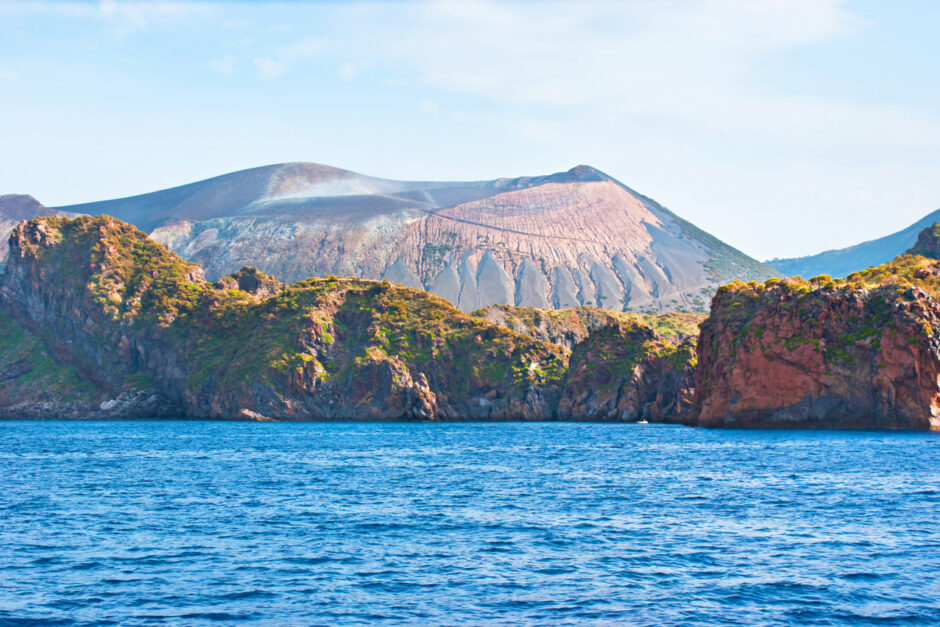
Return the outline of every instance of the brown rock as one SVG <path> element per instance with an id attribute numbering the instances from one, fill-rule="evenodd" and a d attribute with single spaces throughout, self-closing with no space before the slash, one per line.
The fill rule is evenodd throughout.
<path id="1" fill-rule="evenodd" d="M 696 375 L 696 398 L 697 424 L 705 426 L 921 429 L 940 428 L 940 304 L 919 287 L 903 287 L 890 283 L 870 289 L 846 284 L 835 287 L 792 281 L 769 285 L 739 284 L 722 288 L 714 299 L 711 315 L 703 324 L 698 346 L 699 366 Z"/>

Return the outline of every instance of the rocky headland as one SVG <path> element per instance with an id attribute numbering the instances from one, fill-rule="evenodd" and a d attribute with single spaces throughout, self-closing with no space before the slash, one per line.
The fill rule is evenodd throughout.
<path id="1" fill-rule="evenodd" d="M 934 260 L 906 255 L 890 263 L 836 281 L 825 275 L 808 280 L 797 278 L 746 284 L 740 282 L 721 287 L 713 301 L 711 314 L 702 325 L 696 379 L 695 424 L 706 426 L 940 429 L 940 311 L 940 264 Z"/>
<path id="2" fill-rule="evenodd" d="M 905 253 L 910 255 L 921 256 L 933 259 L 940 259 L 940 221 L 924 229 L 918 234 L 918 238 L 914 245 Z"/>
<path id="3" fill-rule="evenodd" d="M 20 223 L 9 237 L 9 260 L 0 284 L 0 418 L 132 418 L 155 417 L 272 420 L 584 420 L 676 422 L 699 426 L 940 429 L 940 262 L 911 254 L 837 281 L 827 276 L 730 283 L 718 290 L 707 318 L 693 314 L 644 315 L 584 307 L 556 310 L 495 305 L 467 315 L 442 298 L 389 282 L 328 276 L 284 284 L 252 267 L 209 282 L 199 266 L 185 261 L 135 227 L 108 216 L 71 218 L 47 217 Z"/>
<path id="4" fill-rule="evenodd" d="M 106 217 L 42 218 L 19 224 L 11 233 L 9 261 L 0 284 L 0 299 L 14 335 L 3 346 L 5 416 L 82 417 L 169 416 L 199 418 L 306 420 L 350 420 L 547 419 L 561 414 L 570 419 L 641 419 L 663 411 L 670 401 L 658 401 L 660 380 L 646 376 L 646 360 L 676 362 L 689 358 L 689 342 L 680 347 L 638 320 L 603 326 L 588 348 L 568 348 L 462 313 L 445 300 L 424 292 L 381 281 L 328 277 L 284 285 L 250 267 L 212 283 L 205 280 L 200 266 L 184 261 L 131 225 Z M 623 334 L 643 334 L 645 344 L 619 357 L 616 377 L 605 367 L 596 374 L 582 362 L 618 348 Z M 569 387 L 569 361 L 580 364 L 571 383 L 580 388 L 594 376 L 603 377 L 606 397 L 578 399 Z M 31 350 L 47 357 L 24 365 L 18 355 Z M 630 401 L 618 402 L 618 395 L 632 395 Z"/>

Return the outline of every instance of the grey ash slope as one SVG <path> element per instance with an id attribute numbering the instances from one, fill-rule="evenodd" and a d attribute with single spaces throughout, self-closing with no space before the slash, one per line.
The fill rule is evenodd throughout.
<path id="1" fill-rule="evenodd" d="M 140 196 L 62 207 L 70 212 L 112 215 L 142 228 L 183 257 L 201 264 L 210 278 L 225 276 L 248 264 L 289 283 L 306 277 L 331 275 L 381 279 L 431 291 L 470 311 L 493 303 L 553 308 L 587 305 L 641 312 L 683 310 L 704 311 L 717 285 L 736 279 L 765 279 L 774 271 L 727 245 L 598 170 L 585 165 L 552 175 L 469 182 L 414 182 L 386 180 L 318 164 L 290 163 L 251 169 Z"/>
<path id="2" fill-rule="evenodd" d="M 812 256 L 767 260 L 766 264 L 786 275 L 791 276 L 799 275 L 805 278 L 826 274 L 834 277 L 843 278 L 849 274 L 871 267 L 887 263 L 910 248 L 916 243 L 919 232 L 940 220 L 940 210 L 936 210 L 910 226 L 893 234 L 845 248 L 826 251 Z"/>

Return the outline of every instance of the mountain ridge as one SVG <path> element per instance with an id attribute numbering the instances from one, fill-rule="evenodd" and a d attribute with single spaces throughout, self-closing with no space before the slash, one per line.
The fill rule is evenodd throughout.
<path id="1" fill-rule="evenodd" d="M 479 181 L 392 181 L 319 164 L 293 162 L 248 169 L 147 194 L 55 208 L 75 213 L 107 214 L 137 225 L 186 259 L 202 264 L 209 279 L 225 276 L 244 266 L 253 266 L 288 283 L 309 276 L 350 276 L 389 281 L 439 294 L 466 312 L 493 304 L 555 308 L 594 306 L 645 313 L 680 310 L 705 311 L 709 297 L 721 283 L 736 279 L 765 279 L 774 271 L 695 226 L 598 169 L 584 165 L 551 174 Z"/>
<path id="2" fill-rule="evenodd" d="M 808 256 L 789 258 L 775 258 L 763 262 L 786 275 L 809 277 L 823 274 L 841 278 L 869 267 L 881 265 L 890 261 L 914 245 L 920 232 L 925 228 L 940 220 L 940 208 L 928 214 L 916 222 L 905 228 L 891 234 L 840 249 L 832 249 Z"/>

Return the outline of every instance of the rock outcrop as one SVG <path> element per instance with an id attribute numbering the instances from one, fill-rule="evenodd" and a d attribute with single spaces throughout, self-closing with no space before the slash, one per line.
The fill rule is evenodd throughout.
<path id="1" fill-rule="evenodd" d="M 505 306 L 492 306 L 472 313 L 521 334 L 572 349 L 564 381 L 563 392 L 555 416 L 565 420 L 591 420 L 681 422 L 690 420 L 698 325 L 704 317 L 699 315 L 673 313 L 656 316 L 618 312 L 589 307 L 555 310 Z"/>
<path id="2" fill-rule="evenodd" d="M 910 249 L 906 251 L 906 254 L 923 256 L 932 259 L 940 259 L 940 221 L 922 230 L 918 235 L 917 241 Z"/>
<path id="3" fill-rule="evenodd" d="M 647 313 L 684 310 L 706 311 L 707 302 L 719 284 L 735 279 L 765 279 L 774 271 L 706 233 L 596 169 L 584 165 L 553 175 L 477 182 L 408 182 L 384 180 L 318 164 L 292 163 L 252 169 L 145 195 L 61 208 L 84 214 L 107 214 L 135 224 L 187 260 L 200 263 L 213 281 L 249 265 L 284 282 L 293 282 L 312 276 L 348 276 L 387 281 L 435 293 L 467 312 L 496 303 L 558 309 L 585 305 Z"/>
<path id="4" fill-rule="evenodd" d="M 0 268 L 5 262 L 8 251 L 8 238 L 13 229 L 19 222 L 42 216 L 58 216 L 75 217 L 80 214 L 46 207 L 32 196 L 23 194 L 0 195 Z"/>
<path id="5" fill-rule="evenodd" d="M 677 346 L 663 339 L 651 327 L 636 323 L 614 323 L 595 331 L 575 346 L 570 358 L 563 395 L 559 403 L 557 415 L 560 419 L 579 420 L 609 420 L 688 423 L 692 406 L 696 358 L 695 338 L 687 339 Z"/>
<path id="6" fill-rule="evenodd" d="M 711 427 L 940 429 L 940 261 L 908 255 L 837 281 L 825 276 L 728 284 L 718 291 L 696 341 L 697 316 L 674 314 L 650 316 L 583 308 L 558 311 L 498 306 L 466 315 L 438 296 L 382 281 L 325 277 L 285 285 L 251 267 L 209 284 L 198 265 L 186 262 L 135 228 L 111 217 L 43 218 L 21 223 L 11 234 L 9 261 L 0 281 L 0 418 L 208 418 L 258 420 L 584 420 L 676 422 Z"/>
<path id="7" fill-rule="evenodd" d="M 517 307 L 502 305 L 494 305 L 474 311 L 470 314 L 523 334 L 571 349 L 595 332 L 612 325 L 636 325 L 648 327 L 659 337 L 676 345 L 687 339 L 698 337 L 698 325 L 705 319 L 704 315 L 689 313 L 671 313 L 651 315 L 620 312 L 592 307 L 578 307 L 560 310 L 550 310 L 528 307 Z"/>
<path id="8" fill-rule="evenodd" d="M 737 283 L 722 287 L 715 296 L 710 317 L 704 322 L 698 347 L 699 363 L 696 375 L 696 424 L 705 426 L 914 429 L 940 429 L 940 303 L 935 299 L 940 291 L 940 262 L 905 255 L 887 265 L 852 274 L 844 281 L 834 281 L 824 275 L 811 281 L 792 279 L 747 284 Z"/>
<path id="9" fill-rule="evenodd" d="M 573 351 L 549 341 L 535 326 L 520 333 L 461 312 L 437 296 L 384 282 L 328 277 L 284 285 L 252 267 L 208 284 L 199 266 L 184 261 L 133 227 L 111 217 L 45 218 L 19 224 L 10 238 L 10 260 L 0 283 L 0 304 L 15 333 L 0 349 L 0 416 L 78 418 L 184 417 L 265 420 L 391 420 L 506 419 L 669 420 L 682 413 L 695 352 L 685 333 L 672 334 L 690 321 L 679 315 L 651 317 L 586 310 L 564 312 L 501 309 L 507 317 L 553 318 L 552 332 L 571 339 Z M 48 358 L 37 364 L 23 356 L 37 353 Z M 597 388 L 598 394 L 583 396 L 583 390 Z"/>
<path id="10" fill-rule="evenodd" d="M 177 257 L 130 225 L 108 217 L 73 219 L 46 218 L 20 224 L 11 235 L 9 262 L 0 287 L 3 304 L 95 388 L 114 398 L 113 408 L 154 386 L 157 406 L 187 417 L 230 418 L 255 414 L 277 419 L 530 419 L 552 415 L 568 356 L 561 348 L 510 332 L 460 312 L 438 297 L 387 283 L 350 279 L 312 279 L 285 287 L 252 268 L 216 285 L 205 282 L 200 268 Z"/>

